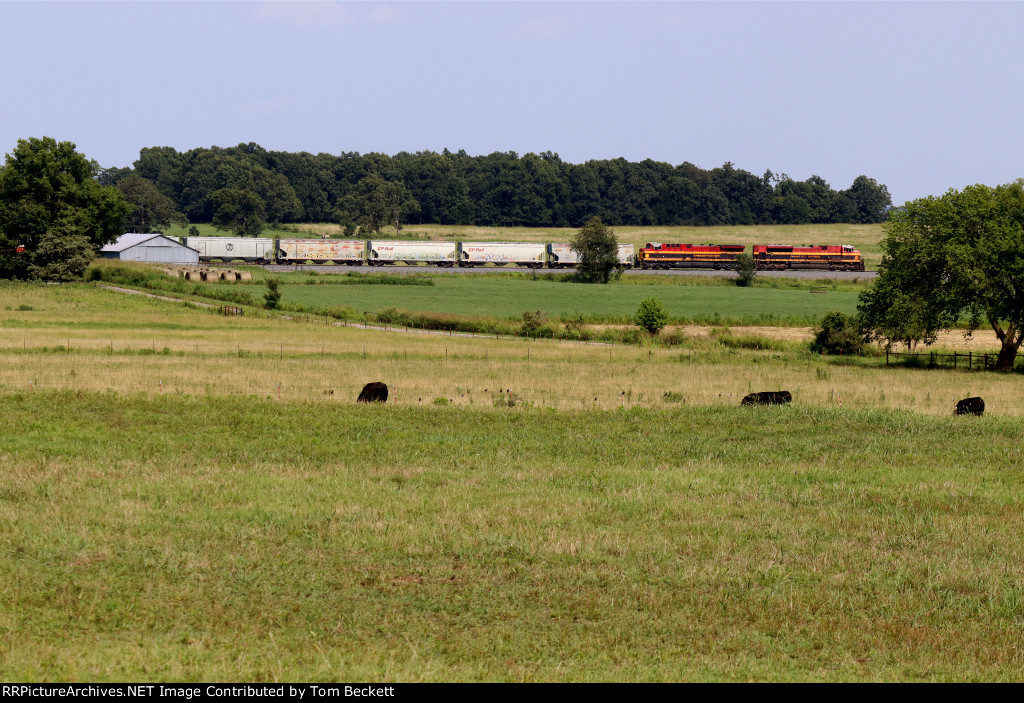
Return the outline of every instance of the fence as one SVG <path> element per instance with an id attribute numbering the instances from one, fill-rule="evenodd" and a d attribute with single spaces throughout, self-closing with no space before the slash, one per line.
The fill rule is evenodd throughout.
<path id="1" fill-rule="evenodd" d="M 892 352 L 886 351 L 886 367 L 893 363 L 901 363 L 906 366 L 934 368 L 943 366 L 955 369 L 963 368 L 969 371 L 978 370 L 994 370 L 999 354 L 991 353 L 984 353 L 974 354 L 970 352 L 964 353 L 954 352 L 950 354 L 930 352 L 926 353 Z"/>

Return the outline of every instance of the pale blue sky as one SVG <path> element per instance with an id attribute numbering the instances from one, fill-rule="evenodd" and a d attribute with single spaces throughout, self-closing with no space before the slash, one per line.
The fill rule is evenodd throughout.
<path id="1" fill-rule="evenodd" d="M 10 152 L 19 138 L 44 135 L 71 141 L 103 166 L 129 166 L 142 147 L 167 145 L 180 149 L 254 141 L 272 150 L 340 153 L 464 149 L 471 154 L 553 151 L 572 163 L 619 156 L 712 168 L 728 162 L 759 175 L 769 168 L 801 180 L 817 173 L 839 190 L 863 173 L 888 185 L 895 203 L 978 182 L 994 185 L 1024 176 L 1024 3 L 643 2 L 321 2 L 0 2 L 0 152 Z"/>

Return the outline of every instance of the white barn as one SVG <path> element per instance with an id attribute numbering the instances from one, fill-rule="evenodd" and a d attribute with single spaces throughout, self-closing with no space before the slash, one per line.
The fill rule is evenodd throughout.
<path id="1" fill-rule="evenodd" d="M 104 258 L 170 264 L 197 265 L 199 261 L 199 252 L 161 234 L 126 233 L 115 242 L 101 248 L 101 256 Z"/>

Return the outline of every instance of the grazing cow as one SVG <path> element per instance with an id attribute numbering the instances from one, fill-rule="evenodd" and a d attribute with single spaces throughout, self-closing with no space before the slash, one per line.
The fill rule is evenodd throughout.
<path id="1" fill-rule="evenodd" d="M 980 397 L 971 397 L 958 401 L 953 415 L 959 415 L 972 414 L 978 416 L 982 416 L 984 412 L 985 406 L 983 399 Z"/>
<path id="2" fill-rule="evenodd" d="M 388 388 L 386 384 L 381 382 L 373 382 L 365 385 L 357 398 L 357 402 L 386 402 L 388 397 Z"/>
<path id="3" fill-rule="evenodd" d="M 741 405 L 778 405 L 787 404 L 792 401 L 792 396 L 790 392 L 786 391 L 777 391 L 775 392 L 759 392 L 749 394 L 742 399 Z"/>

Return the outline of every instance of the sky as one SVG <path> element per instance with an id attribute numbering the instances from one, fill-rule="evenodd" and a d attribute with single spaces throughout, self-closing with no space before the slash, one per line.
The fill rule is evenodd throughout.
<path id="1" fill-rule="evenodd" d="M 179 150 L 255 142 L 269 150 L 327 153 L 463 150 L 472 155 L 553 151 L 570 163 L 621 157 L 714 168 L 727 162 L 760 176 L 768 169 L 802 180 L 816 174 L 840 190 L 862 173 L 888 186 L 895 204 L 975 183 L 998 185 L 1024 176 L 1024 2 L 992 2 L 301 2 L 15 2 L 0 0 L 0 152 L 10 153 L 20 138 L 48 136 L 73 143 L 103 167 L 130 166 L 144 146 L 172 146 Z"/>

